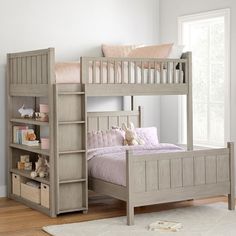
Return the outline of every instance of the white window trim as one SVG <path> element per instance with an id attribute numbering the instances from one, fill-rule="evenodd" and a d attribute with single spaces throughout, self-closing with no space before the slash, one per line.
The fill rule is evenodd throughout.
<path id="1" fill-rule="evenodd" d="M 225 76 L 225 136 L 224 134 L 225 139 L 224 141 L 226 145 L 227 141 L 229 141 L 231 137 L 230 128 L 230 106 L 231 102 L 230 83 L 230 10 L 231 9 L 227 8 L 226 9 L 222 9 L 195 14 L 183 16 L 178 17 L 178 42 L 181 46 L 183 44 L 182 40 L 182 27 L 183 23 L 191 21 L 201 20 L 218 17 L 224 17 L 225 21 Z M 186 107 L 186 105 L 184 105 L 184 101 L 182 96 L 179 96 L 178 101 L 178 125 L 179 129 L 178 131 L 179 135 L 178 139 L 179 143 L 183 143 L 184 137 L 186 137 L 183 132 L 186 125 L 184 122 L 183 112 Z"/>

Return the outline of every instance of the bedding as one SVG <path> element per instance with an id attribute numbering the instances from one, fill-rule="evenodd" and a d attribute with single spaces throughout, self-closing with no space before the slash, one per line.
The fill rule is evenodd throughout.
<path id="1" fill-rule="evenodd" d="M 88 175 L 91 177 L 103 180 L 104 181 L 112 183 L 123 186 L 126 186 L 126 157 L 125 159 L 126 150 L 132 150 L 134 155 L 155 154 L 160 153 L 173 152 L 177 152 L 185 150 L 180 147 L 173 144 L 161 143 L 157 145 L 150 145 L 128 146 L 120 146 L 101 148 L 97 148 L 88 150 Z"/>
<path id="2" fill-rule="evenodd" d="M 55 67 L 55 71 L 56 83 L 81 83 L 80 74 L 80 62 L 63 62 L 61 63 L 56 63 Z M 141 81 L 142 75 L 140 66 L 135 67 L 135 63 L 131 63 L 131 77 L 129 82 L 128 77 L 128 63 L 124 62 L 124 83 L 128 84 L 128 83 L 137 83 L 141 84 L 143 82 Z M 162 83 L 178 83 L 183 81 L 183 71 L 176 70 L 175 82 L 173 79 L 173 70 L 169 70 L 169 75 L 165 68 L 163 71 L 163 79 Z M 100 78 L 100 67 L 101 69 L 100 63 L 97 63 L 95 67 L 96 69 L 95 78 L 94 80 L 96 84 L 101 82 L 105 84 L 108 83 L 108 78 L 107 74 L 108 74 L 107 64 L 108 63 L 104 62 L 102 67 L 103 73 L 103 79 Z M 150 69 L 150 82 L 148 82 L 149 73 L 149 69 L 144 69 L 144 83 L 154 83 L 154 77 L 155 69 Z M 122 83 L 122 71 L 120 63 L 117 63 L 116 78 L 116 83 Z M 110 83 L 115 83 L 115 67 L 114 63 L 110 63 L 110 68 L 109 72 L 110 78 Z M 92 68 L 92 63 L 89 68 L 89 77 L 87 83 L 92 84 L 93 83 Z M 157 83 L 160 83 L 160 72 L 156 70 Z M 135 82 L 135 72 L 136 74 L 137 81 Z M 134 68 L 137 68 L 136 72 Z"/>
<path id="3" fill-rule="evenodd" d="M 119 58 L 127 57 L 130 52 L 137 47 L 139 46 L 135 45 L 112 45 L 102 44 L 101 48 L 104 56 L 106 57 L 110 57 Z"/>

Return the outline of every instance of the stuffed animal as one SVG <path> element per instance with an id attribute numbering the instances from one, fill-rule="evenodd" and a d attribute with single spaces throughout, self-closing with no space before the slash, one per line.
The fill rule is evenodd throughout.
<path id="1" fill-rule="evenodd" d="M 38 159 L 38 160 L 35 164 L 35 171 L 31 172 L 31 177 L 34 178 L 38 176 L 42 178 L 46 177 L 48 175 L 50 166 L 49 165 L 48 161 L 47 161 L 46 157 L 40 156 L 39 154 Z"/>
<path id="2" fill-rule="evenodd" d="M 26 109 L 24 103 L 20 109 L 18 109 L 18 111 L 21 115 L 21 117 L 27 117 L 32 118 L 34 114 L 34 110 L 30 108 Z"/>
<path id="3" fill-rule="evenodd" d="M 131 122 L 129 122 L 129 127 L 125 126 L 127 125 L 123 123 L 122 126 L 122 128 L 125 132 L 125 136 L 124 145 L 141 145 L 145 144 L 145 142 L 137 136 L 137 134 L 135 130 L 134 124 Z"/>

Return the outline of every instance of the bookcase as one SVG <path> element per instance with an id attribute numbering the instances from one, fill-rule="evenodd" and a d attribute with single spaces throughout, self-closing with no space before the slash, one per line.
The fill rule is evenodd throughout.
<path id="1" fill-rule="evenodd" d="M 68 212 L 79 211 L 86 213 L 88 208 L 87 177 L 87 169 L 86 124 L 87 120 L 86 113 L 86 101 L 85 88 L 79 84 L 74 86 L 59 84 L 55 84 L 53 69 L 55 60 L 54 49 L 53 48 L 23 53 L 8 54 L 7 59 L 7 135 L 8 191 L 8 197 L 53 217 L 59 214 Z M 46 135 L 49 139 L 49 149 L 41 149 L 41 146 L 33 147 L 16 143 L 13 142 L 13 126 L 27 126 L 35 130 L 37 140 Z M 33 179 L 30 175 L 31 171 L 17 169 L 17 163 L 20 159 L 20 155 L 29 155 L 32 162 L 35 163 L 39 155 L 45 155 L 50 165 L 49 177 L 44 178 L 37 177 Z M 49 108 L 49 121 L 39 121 L 32 118 L 21 118 L 18 109 L 24 104 L 26 108 L 31 108 L 35 111 L 39 111 L 39 104 L 47 104 Z M 26 185 L 27 181 L 34 181 L 40 186 L 39 190 L 33 189 Z"/>

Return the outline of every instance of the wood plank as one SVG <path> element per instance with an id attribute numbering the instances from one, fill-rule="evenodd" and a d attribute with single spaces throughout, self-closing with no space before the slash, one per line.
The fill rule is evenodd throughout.
<path id="1" fill-rule="evenodd" d="M 150 192 L 153 191 L 157 191 L 159 187 L 158 184 L 159 180 L 158 182 L 158 161 L 146 161 L 146 190 Z"/>
<path id="2" fill-rule="evenodd" d="M 194 185 L 194 175 L 193 162 L 193 158 L 183 158 L 183 186 L 185 187 Z"/>
<path id="3" fill-rule="evenodd" d="M 159 189 L 161 190 L 165 189 L 169 189 L 170 187 L 171 176 L 169 175 L 171 175 L 170 168 L 170 160 L 160 160 L 159 163 L 159 171 L 158 169 L 159 175 Z"/>
<path id="4" fill-rule="evenodd" d="M 217 182 L 225 182 L 229 180 L 229 156 L 223 155 L 218 155 L 217 158 Z"/>
<path id="5" fill-rule="evenodd" d="M 217 162 L 216 156 L 207 156 L 206 159 L 206 183 L 209 184 L 213 183 L 217 183 L 217 175 L 216 160 Z"/>
<path id="6" fill-rule="evenodd" d="M 206 183 L 206 177 L 205 175 L 206 171 L 205 162 L 205 158 L 204 156 L 202 157 L 194 157 L 194 184 L 197 185 L 202 185 Z"/>
<path id="7" fill-rule="evenodd" d="M 182 182 L 182 159 L 175 159 L 171 160 L 171 188 L 175 188 L 182 187 L 183 183 Z"/>
<path id="8" fill-rule="evenodd" d="M 134 184 L 134 188 L 133 186 L 134 192 L 145 192 L 146 190 L 146 165 L 145 161 L 141 161 L 143 162 L 135 162 L 133 168 Z"/>

